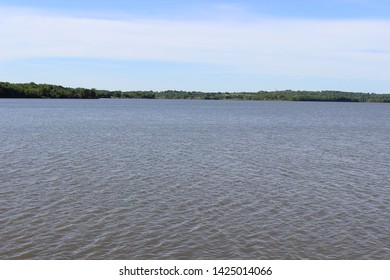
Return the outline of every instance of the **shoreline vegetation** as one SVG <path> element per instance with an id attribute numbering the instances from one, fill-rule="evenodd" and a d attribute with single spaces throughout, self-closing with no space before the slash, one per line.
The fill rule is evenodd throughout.
<path id="1" fill-rule="evenodd" d="M 16 83 L 0 82 L 0 98 L 61 98 L 84 99 L 115 98 L 154 99 L 186 99 L 209 100 L 256 100 L 271 101 L 275 100 L 282 101 L 312 101 L 335 102 L 367 102 L 390 103 L 390 94 L 382 94 L 355 92 L 332 91 L 328 90 L 324 91 L 306 91 L 284 90 L 249 92 L 211 92 L 189 91 L 170 90 L 162 91 L 114 91 L 80 88 L 70 88 L 57 85 L 29 83 Z"/>

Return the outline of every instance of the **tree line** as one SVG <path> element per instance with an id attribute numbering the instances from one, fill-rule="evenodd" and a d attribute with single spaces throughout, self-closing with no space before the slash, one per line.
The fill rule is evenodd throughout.
<path id="1" fill-rule="evenodd" d="M 164 91 L 114 91 L 80 88 L 71 88 L 58 85 L 27 83 L 16 83 L 0 82 L 0 98 L 79 98 L 86 99 L 109 98 L 126 98 L 149 99 L 188 99 L 211 100 L 269 100 L 292 101 L 315 101 L 338 102 L 383 102 L 390 103 L 390 94 L 381 94 L 354 92 L 332 91 L 304 91 L 282 90 L 269 91 L 247 92 L 210 92 L 170 90 Z"/>

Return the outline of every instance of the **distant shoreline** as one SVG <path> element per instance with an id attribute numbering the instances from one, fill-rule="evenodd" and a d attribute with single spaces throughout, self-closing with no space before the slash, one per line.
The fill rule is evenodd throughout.
<path id="1" fill-rule="evenodd" d="M 16 83 L 0 82 L 0 98 L 28 98 L 85 99 L 114 98 L 149 99 L 184 99 L 207 100 L 252 100 L 275 101 L 308 101 L 331 102 L 363 102 L 390 103 L 390 94 L 360 93 L 362 92 L 324 91 L 299 91 L 293 90 L 269 91 L 247 92 L 211 92 L 170 90 L 164 91 L 115 91 L 80 88 L 72 88 L 56 85 L 28 83 Z"/>

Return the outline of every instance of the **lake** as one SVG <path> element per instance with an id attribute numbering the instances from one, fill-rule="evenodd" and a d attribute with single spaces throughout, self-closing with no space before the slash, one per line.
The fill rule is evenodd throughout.
<path id="1" fill-rule="evenodd" d="M 88 100 L 0 99 L 0 259 L 386 259 L 390 259 L 390 104 L 239 101 L 156 100 L 111 99 Z"/>

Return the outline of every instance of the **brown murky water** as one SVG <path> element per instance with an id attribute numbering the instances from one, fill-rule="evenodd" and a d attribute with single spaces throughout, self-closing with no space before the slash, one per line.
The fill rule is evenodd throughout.
<path id="1" fill-rule="evenodd" d="M 204 101 L 162 100 L 3 100 L 0 105 L 0 259 L 390 259 L 390 104 Z"/>

